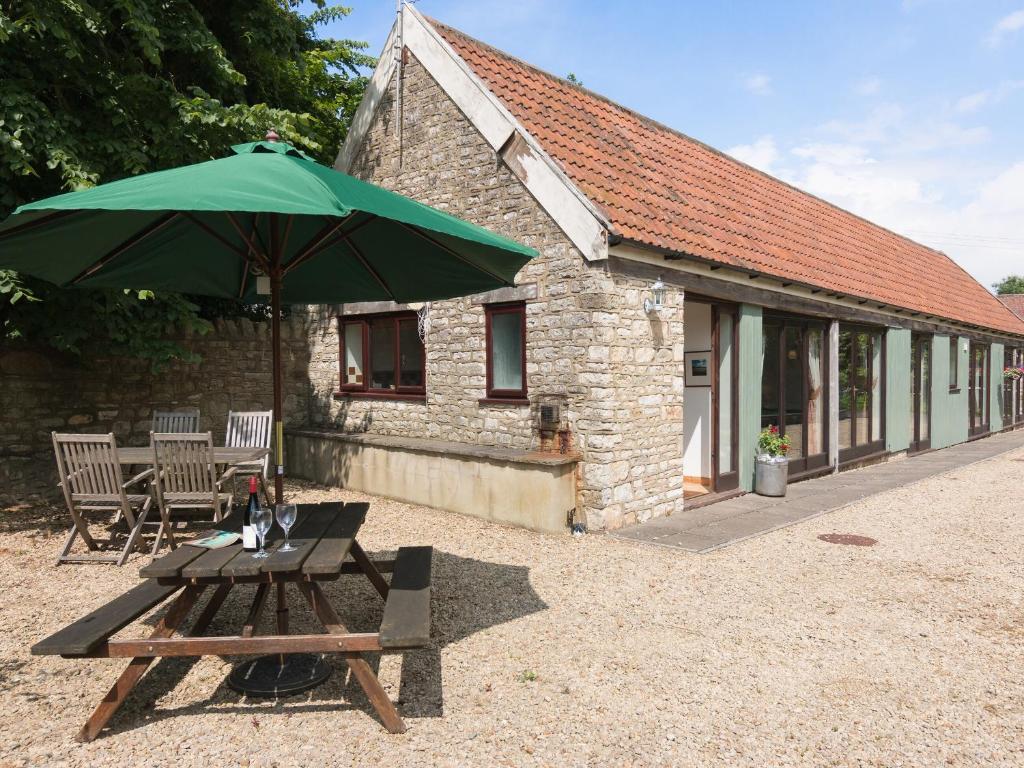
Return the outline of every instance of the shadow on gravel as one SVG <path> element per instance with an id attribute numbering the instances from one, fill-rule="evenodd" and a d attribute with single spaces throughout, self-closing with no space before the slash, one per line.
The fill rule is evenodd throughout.
<path id="1" fill-rule="evenodd" d="M 398 708 L 404 718 L 441 717 L 444 712 L 441 661 L 442 648 L 474 634 L 548 608 L 529 584 L 529 568 L 474 559 L 435 550 L 432 567 L 432 643 L 427 647 L 402 654 Z M 360 710 L 376 720 L 375 713 L 355 680 L 349 677 L 344 661 L 336 655 L 330 659 L 334 672 L 325 684 L 301 695 L 275 701 L 247 699 L 227 686 L 225 675 L 210 683 L 212 689 L 207 699 L 178 707 L 156 704 L 181 684 L 199 660 L 194 658 L 159 659 L 139 683 L 103 735 L 133 731 L 151 722 L 181 715 L 201 714 L 207 709 L 255 718 L 261 713 Z M 355 574 L 322 585 L 346 627 L 353 632 L 376 632 L 381 621 L 383 602 L 366 579 Z M 255 595 L 255 585 L 240 585 L 232 591 L 206 633 L 213 636 L 238 633 Z M 323 632 L 296 588 L 288 588 L 291 633 Z M 273 632 L 273 601 L 269 599 L 256 634 Z M 183 626 L 189 627 L 213 592 L 212 587 L 204 594 Z M 375 672 L 379 669 L 381 654 L 363 654 Z M 163 616 L 163 609 L 143 621 L 151 627 Z M 394 552 L 370 553 L 376 560 L 392 557 Z M 223 659 L 231 664 L 242 661 L 244 657 L 230 657 Z"/>

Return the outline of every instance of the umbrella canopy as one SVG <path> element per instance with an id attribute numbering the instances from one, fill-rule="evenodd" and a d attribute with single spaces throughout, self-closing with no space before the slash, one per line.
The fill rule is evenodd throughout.
<path id="1" fill-rule="evenodd" d="M 333 303 L 380 300 L 404 302 L 450 298 L 513 284 L 514 276 L 536 251 L 442 212 L 321 165 L 284 142 L 263 141 L 235 146 L 230 157 L 129 178 L 23 205 L 0 226 L 0 262 L 2 266 L 64 286 L 142 288 L 259 301 L 254 273 L 272 274 L 275 262 L 282 272 L 281 300 L 286 303 Z"/>
<path id="2" fill-rule="evenodd" d="M 65 286 L 149 289 L 260 301 L 259 289 L 268 281 L 272 310 L 276 449 L 275 489 L 278 500 L 282 498 L 283 473 L 282 386 L 280 354 L 280 303 L 304 304 L 383 300 L 410 302 L 450 298 L 512 285 L 516 274 L 537 252 L 433 208 L 318 164 L 271 132 L 265 141 L 236 145 L 230 157 L 129 178 L 23 205 L 0 226 L 0 266 Z"/>

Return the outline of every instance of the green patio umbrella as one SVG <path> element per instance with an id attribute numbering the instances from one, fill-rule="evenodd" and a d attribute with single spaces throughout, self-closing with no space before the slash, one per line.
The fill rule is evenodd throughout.
<path id="1" fill-rule="evenodd" d="M 0 266 L 65 286 L 147 289 L 261 301 L 261 289 L 267 286 L 272 307 L 274 407 L 276 446 L 275 492 L 282 499 L 283 459 L 280 309 L 282 303 L 305 304 L 384 300 L 415 302 L 450 298 L 512 285 L 516 274 L 537 252 L 443 212 L 321 165 L 270 132 L 265 140 L 236 146 L 229 157 L 134 177 L 24 205 L 0 225 Z"/>

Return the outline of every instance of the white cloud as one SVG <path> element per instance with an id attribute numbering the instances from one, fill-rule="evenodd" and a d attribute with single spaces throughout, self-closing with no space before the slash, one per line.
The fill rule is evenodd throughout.
<path id="1" fill-rule="evenodd" d="M 739 145 L 726 150 L 727 154 L 747 164 L 766 172 L 771 172 L 772 167 L 779 158 L 779 154 L 773 136 L 767 135 L 759 138 L 751 144 Z"/>
<path id="2" fill-rule="evenodd" d="M 976 111 L 991 101 L 991 90 L 984 90 L 961 97 L 956 103 L 955 108 L 957 112 L 963 113 Z"/>
<path id="3" fill-rule="evenodd" d="M 990 131 L 985 126 L 964 126 L 929 115 L 921 119 L 911 120 L 907 110 L 899 104 L 887 103 L 873 108 L 864 119 L 851 120 L 833 119 L 819 126 L 819 130 L 828 135 L 841 139 L 843 143 L 855 145 L 884 145 L 894 150 L 916 153 L 930 152 L 937 149 L 958 147 L 979 144 L 989 140 Z"/>
<path id="4" fill-rule="evenodd" d="M 732 148 L 728 153 L 783 180 L 880 225 L 946 252 L 986 287 L 1007 274 L 1020 271 L 1024 258 L 1024 232 L 1019 227 L 1024 218 L 1024 151 L 1002 166 L 986 167 L 977 163 L 977 152 L 959 153 L 956 148 L 987 140 L 988 130 L 980 126 L 964 126 L 915 108 L 886 103 L 860 118 L 833 120 L 808 131 L 808 140 L 789 142 L 768 134 Z M 984 101 L 990 104 L 999 88 L 992 88 Z"/>
<path id="5" fill-rule="evenodd" d="M 855 84 L 854 89 L 857 94 L 864 96 L 871 96 L 877 94 L 881 89 L 881 82 L 879 78 L 872 77 L 862 79 Z"/>
<path id="6" fill-rule="evenodd" d="M 880 142 L 887 140 L 893 127 L 899 124 L 905 116 L 905 111 L 899 104 L 889 103 L 874 107 L 865 119 L 850 121 L 837 119 L 829 121 L 820 127 L 826 132 L 834 134 L 851 143 Z"/>
<path id="7" fill-rule="evenodd" d="M 1016 90 L 1024 88 L 1024 80 L 1010 80 L 1002 82 L 996 87 L 979 91 L 962 97 L 957 101 L 954 107 L 957 112 L 964 113 L 974 112 L 984 107 L 999 103 Z"/>
<path id="8" fill-rule="evenodd" d="M 746 77 L 743 82 L 744 87 L 749 91 L 757 95 L 769 95 L 772 93 L 771 82 L 771 78 L 767 75 L 763 73 L 756 73 Z"/>
<path id="9" fill-rule="evenodd" d="M 1011 13 L 997 21 L 986 39 L 987 44 L 993 48 L 999 47 L 1007 36 L 1024 29 L 1024 8 Z"/>

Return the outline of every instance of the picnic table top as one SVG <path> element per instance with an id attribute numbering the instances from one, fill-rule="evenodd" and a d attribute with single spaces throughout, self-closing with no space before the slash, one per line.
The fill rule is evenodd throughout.
<path id="1" fill-rule="evenodd" d="M 220 549 L 208 549 L 184 544 L 140 569 L 140 577 L 158 579 L 162 584 L 175 583 L 261 582 L 289 580 L 335 579 L 342 571 L 342 565 L 352 549 L 358 531 L 365 519 L 369 504 L 362 502 L 328 502 L 319 504 L 299 504 L 296 524 L 291 531 L 291 544 L 296 549 L 286 552 L 277 551 L 284 540 L 283 533 L 276 524 L 268 535 L 266 548 L 270 556 L 260 559 L 243 550 L 240 542 Z M 240 533 L 245 509 L 236 509 L 221 522 L 217 529 Z"/>
<path id="2" fill-rule="evenodd" d="M 223 464 L 247 463 L 261 460 L 270 453 L 269 448 L 253 447 L 243 447 L 215 446 L 213 450 L 214 454 L 214 462 Z M 138 447 L 119 447 L 118 452 L 119 462 L 123 464 L 142 465 L 151 464 L 153 460 L 153 450 L 152 446 Z"/>

